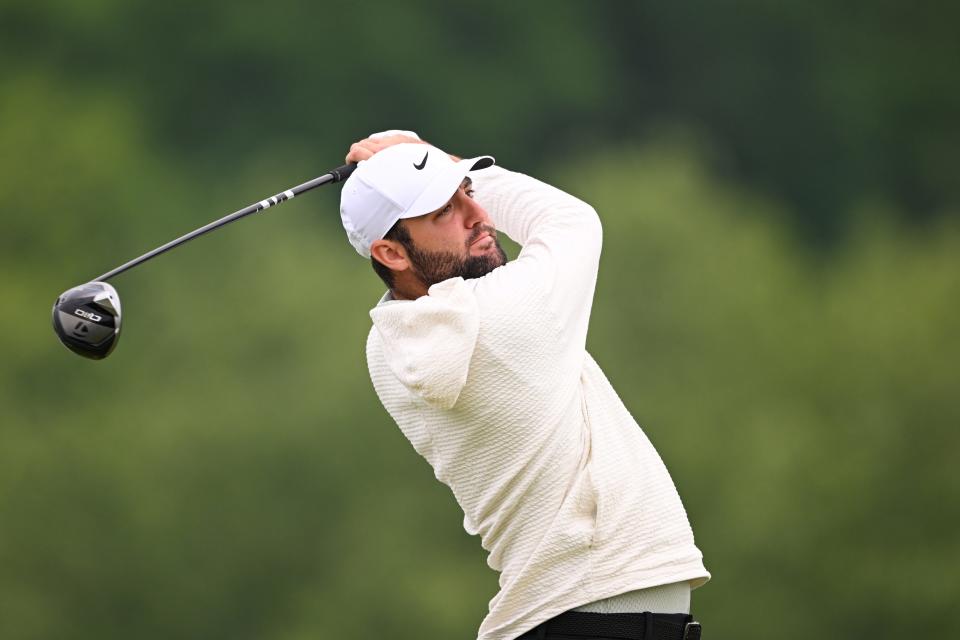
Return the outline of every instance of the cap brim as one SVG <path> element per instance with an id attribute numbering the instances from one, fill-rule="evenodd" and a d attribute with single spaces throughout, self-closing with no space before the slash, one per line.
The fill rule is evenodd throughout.
<path id="1" fill-rule="evenodd" d="M 434 178 L 410 207 L 398 217 L 404 219 L 422 216 L 437 210 L 451 199 L 469 172 L 475 170 L 485 169 L 495 164 L 495 159 L 491 156 L 481 156 L 473 158 L 460 160 L 446 169 Z"/>

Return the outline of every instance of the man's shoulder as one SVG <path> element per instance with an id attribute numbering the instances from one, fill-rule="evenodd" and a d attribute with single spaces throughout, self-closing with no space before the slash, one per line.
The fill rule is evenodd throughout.
<path id="1" fill-rule="evenodd" d="M 371 323 L 365 342 L 365 353 L 369 367 L 371 361 L 383 357 L 384 348 L 382 339 L 375 325 Z"/>
<path id="2" fill-rule="evenodd" d="M 455 278 L 430 287 L 430 294 L 413 301 L 382 302 L 370 312 L 374 325 L 368 335 L 366 352 L 370 373 L 376 386 L 378 376 L 389 377 L 389 373 L 411 392 L 422 398 L 429 404 L 444 408 L 451 408 L 465 383 L 476 344 L 479 330 L 479 315 L 471 287 L 461 278 Z"/>

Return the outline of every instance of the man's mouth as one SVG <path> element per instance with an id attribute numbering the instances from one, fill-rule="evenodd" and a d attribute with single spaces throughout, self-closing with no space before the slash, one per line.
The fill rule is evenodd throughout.
<path id="1" fill-rule="evenodd" d="M 477 238 L 470 242 L 469 246 L 473 246 L 488 239 L 492 239 L 495 238 L 495 232 L 486 231 L 482 231 Z"/>

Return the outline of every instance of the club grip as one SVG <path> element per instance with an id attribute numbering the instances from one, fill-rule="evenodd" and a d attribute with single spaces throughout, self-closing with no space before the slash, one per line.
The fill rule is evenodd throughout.
<path id="1" fill-rule="evenodd" d="M 333 182 L 341 182 L 347 179 L 358 166 L 354 163 L 351 164 L 343 165 L 329 172 L 334 177 Z"/>

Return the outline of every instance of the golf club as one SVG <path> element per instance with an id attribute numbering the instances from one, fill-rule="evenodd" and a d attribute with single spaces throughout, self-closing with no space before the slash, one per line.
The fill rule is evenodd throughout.
<path id="1" fill-rule="evenodd" d="M 105 358 L 113 351 L 119 338 L 121 327 L 121 309 L 119 293 L 106 281 L 167 251 L 197 237 L 248 215 L 262 211 L 322 185 L 345 181 L 356 167 L 354 163 L 337 168 L 321 176 L 253 204 L 199 228 L 113 269 L 84 284 L 69 289 L 60 295 L 53 306 L 52 315 L 53 328 L 59 339 L 68 349 L 82 356 L 97 360 Z"/>

